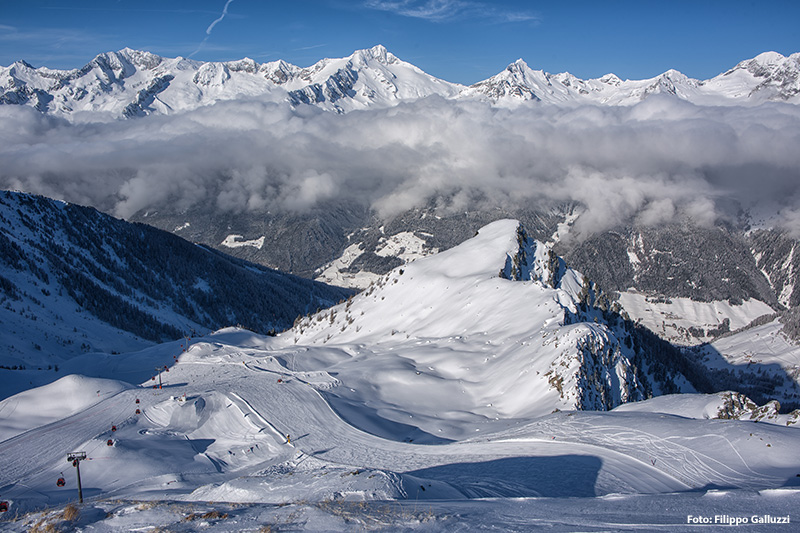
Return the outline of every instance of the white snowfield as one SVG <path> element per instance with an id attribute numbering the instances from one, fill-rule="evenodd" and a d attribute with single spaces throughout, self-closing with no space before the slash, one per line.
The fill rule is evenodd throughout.
<path id="1" fill-rule="evenodd" d="M 577 273 L 565 273 L 557 288 L 547 287 L 546 250 L 536 248 L 529 282 L 500 279 L 499 271 L 521 245 L 516 221 L 502 221 L 486 227 L 466 244 L 401 267 L 372 289 L 274 339 L 232 327 L 191 341 L 188 350 L 173 342 L 132 353 L 75 362 L 89 378 L 70 375 L 46 387 L 30 390 L 0 402 L 0 452 L 5 461 L 0 473 L 0 501 L 9 501 L 9 510 L 1 518 L 3 531 L 21 532 L 49 526 L 87 531 L 178 530 L 252 531 L 287 530 L 342 531 L 360 529 L 445 531 L 483 529 L 523 531 L 542 526 L 554 531 L 697 530 L 689 516 L 714 517 L 791 517 L 800 502 L 800 432 L 788 418 L 765 423 L 711 417 L 724 402 L 723 396 L 681 395 L 649 400 L 607 412 L 567 410 L 580 386 L 563 379 L 564 396 L 542 375 L 555 363 L 563 368 L 573 364 L 575 342 L 588 336 L 599 344 L 608 332 L 587 324 L 558 325 L 581 285 Z M 76 470 L 65 458 L 78 450 L 88 455 L 80 464 L 84 500 L 79 517 L 69 521 L 62 506 L 77 499 Z M 154 388 L 153 369 L 162 367 L 163 388 Z M 773 531 L 777 524 L 761 521 L 754 528 Z M 67 486 L 55 486 L 62 472 Z"/>
<path id="2" fill-rule="evenodd" d="M 237 234 L 230 234 L 220 244 L 223 246 L 230 248 L 253 247 L 260 250 L 263 247 L 265 236 L 262 236 L 256 239 L 246 240 L 242 240 L 242 236 Z"/>
<path id="3" fill-rule="evenodd" d="M 620 293 L 619 300 L 625 310 L 634 320 L 638 321 L 670 342 L 681 345 L 694 345 L 713 340 L 716 336 L 711 333 L 719 329 L 727 318 L 729 331 L 734 331 L 744 327 L 754 320 L 764 315 L 774 314 L 774 310 L 766 303 L 753 299 L 746 300 L 739 305 L 733 305 L 726 301 L 701 302 L 686 298 L 673 297 L 668 299 L 651 297 L 633 290 Z"/>
<path id="4" fill-rule="evenodd" d="M 347 272 L 347 270 L 363 253 L 361 243 L 355 243 L 347 247 L 343 252 L 341 256 L 318 269 L 318 275 L 314 278 L 318 281 L 339 286 L 351 288 L 364 289 L 381 277 L 377 274 L 366 271 L 361 271 L 354 273 Z"/>

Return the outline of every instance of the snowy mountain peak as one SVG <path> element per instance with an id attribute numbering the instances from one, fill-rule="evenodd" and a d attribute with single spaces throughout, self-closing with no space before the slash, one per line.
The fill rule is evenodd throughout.
<path id="1" fill-rule="evenodd" d="M 288 63 L 282 60 L 265 63 L 259 67 L 258 72 L 264 76 L 267 79 L 278 85 L 281 85 L 289 81 L 296 76 L 302 69 L 294 65 Z"/>
<path id="2" fill-rule="evenodd" d="M 18 69 L 31 70 L 36 70 L 35 67 L 34 67 L 24 60 L 18 60 L 13 63 L 10 68 L 14 69 L 14 68 Z"/>
<path id="3" fill-rule="evenodd" d="M 777 64 L 781 63 L 785 61 L 786 57 L 781 54 L 777 52 L 771 51 L 763 52 L 755 57 L 750 61 L 756 62 L 763 65 L 770 64 Z"/>
<path id="4" fill-rule="evenodd" d="M 136 50 L 126 47 L 116 53 L 117 55 L 123 57 L 132 64 L 141 68 L 150 69 L 154 68 L 160 64 L 163 61 L 162 57 L 147 51 Z"/>
<path id="5" fill-rule="evenodd" d="M 387 50 L 383 45 L 377 45 L 368 49 L 358 50 L 351 55 L 350 58 L 363 64 L 370 60 L 376 60 L 384 64 L 390 64 L 398 61 L 398 58 Z"/>
<path id="6" fill-rule="evenodd" d="M 245 57 L 245 58 L 235 61 L 226 62 L 225 64 L 227 68 L 231 71 L 238 72 L 244 72 L 254 74 L 258 72 L 260 68 L 259 64 L 251 58 Z"/>
<path id="7" fill-rule="evenodd" d="M 673 69 L 648 80 L 622 80 L 611 73 L 598 79 L 582 80 L 568 73 L 554 74 L 532 69 L 523 59 L 518 59 L 497 75 L 468 87 L 441 80 L 398 58 L 380 44 L 338 59 L 323 59 L 309 67 L 301 68 L 282 61 L 261 64 L 249 58 L 226 62 L 203 62 L 182 58 L 169 59 L 147 52 L 128 48 L 100 54 L 81 69 L 61 70 L 34 67 L 21 61 L 0 69 L 0 104 L 27 105 L 44 113 L 69 117 L 78 112 L 94 112 L 115 118 L 165 114 L 188 110 L 226 100 L 257 97 L 265 101 L 314 106 L 339 113 L 368 108 L 381 108 L 434 95 L 449 99 L 476 99 L 495 105 L 518 105 L 533 102 L 561 105 L 634 105 L 653 94 L 666 93 L 700 105 L 730 105 L 755 104 L 770 100 L 800 102 L 800 53 L 785 57 L 773 51 L 761 54 L 710 80 L 697 81 Z"/>
<path id="8" fill-rule="evenodd" d="M 527 63 L 521 57 L 514 62 L 508 65 L 505 70 L 509 72 L 523 72 L 531 70 Z"/>
<path id="9" fill-rule="evenodd" d="M 612 73 L 608 73 L 597 80 L 603 83 L 610 85 L 617 86 L 623 82 L 619 77 Z"/>
<path id="10" fill-rule="evenodd" d="M 723 75 L 728 76 L 738 71 L 743 70 L 750 72 L 754 76 L 760 78 L 767 77 L 775 74 L 783 70 L 795 68 L 800 60 L 800 54 L 794 54 L 788 57 L 776 52 L 764 52 L 753 58 L 742 61 Z"/>
<path id="11" fill-rule="evenodd" d="M 468 95 L 482 95 L 487 97 L 491 100 L 497 101 L 509 98 L 513 100 L 541 100 L 538 94 L 541 86 L 550 84 L 544 72 L 532 70 L 521 58 L 506 67 L 504 71 L 488 79 L 473 85 L 468 89 Z"/>
<path id="12" fill-rule="evenodd" d="M 729 97 L 737 98 L 746 98 L 757 101 L 770 100 L 797 102 L 800 97 L 800 53 L 796 53 L 786 57 L 776 52 L 765 52 L 751 59 L 740 62 L 735 67 L 705 83 L 705 87 L 722 93 Z"/>

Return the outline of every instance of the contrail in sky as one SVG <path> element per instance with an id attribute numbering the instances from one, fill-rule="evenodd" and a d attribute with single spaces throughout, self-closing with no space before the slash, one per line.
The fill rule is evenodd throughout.
<path id="1" fill-rule="evenodd" d="M 206 34 L 209 35 L 215 26 L 217 24 L 223 20 L 227 14 L 228 7 L 234 0 L 227 0 L 222 13 L 219 18 L 218 18 L 211 23 L 206 30 Z"/>
<path id="2" fill-rule="evenodd" d="M 206 30 L 206 36 L 203 40 L 198 46 L 197 49 L 188 56 L 190 58 L 199 52 L 202 47 L 207 41 L 214 27 L 220 22 L 224 19 L 227 14 L 229 5 L 235 0 L 227 0 L 225 4 L 221 15 L 215 20 L 210 24 Z"/>

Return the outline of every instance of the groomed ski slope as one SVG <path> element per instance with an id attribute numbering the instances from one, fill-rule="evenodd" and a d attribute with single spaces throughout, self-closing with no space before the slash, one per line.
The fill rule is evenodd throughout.
<path id="1" fill-rule="evenodd" d="M 84 497 L 91 501 L 126 500 L 272 503 L 409 500 L 458 501 L 477 498 L 590 498 L 629 494 L 668 494 L 694 490 L 699 500 L 708 488 L 756 491 L 779 489 L 780 497 L 797 504 L 800 493 L 791 488 L 800 470 L 800 433 L 794 428 L 732 420 L 700 420 L 649 412 L 560 412 L 531 421 L 507 420 L 504 427 L 476 427 L 476 437 L 432 446 L 401 441 L 406 432 L 399 432 L 394 439 L 377 437 L 343 421 L 324 399 L 323 390 L 337 386 L 335 377 L 321 371 L 292 371 L 279 362 L 291 358 L 290 352 L 269 350 L 270 340 L 232 329 L 198 341 L 166 372 L 164 389 L 151 389 L 151 380 L 133 389 L 100 378 L 84 379 L 88 396 L 102 392 L 97 402 L 70 415 L 20 433 L 0 443 L 6 466 L 2 471 L 0 498 L 10 500 L 17 514 L 62 504 L 76 499 L 75 470 L 66 461 L 67 452 L 86 451 L 90 459 L 81 463 Z M 62 396 L 76 378 L 68 376 L 54 385 L 0 402 L 0 410 L 14 402 L 16 411 L 31 412 L 60 396 L 62 408 L 71 412 L 71 402 L 85 406 L 88 399 Z M 68 487 L 57 488 L 55 482 L 63 471 Z M 142 415 L 134 415 L 138 397 Z"/>

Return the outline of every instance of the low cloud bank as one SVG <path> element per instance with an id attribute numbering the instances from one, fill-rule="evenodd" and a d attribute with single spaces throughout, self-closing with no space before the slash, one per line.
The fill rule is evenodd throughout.
<path id="1" fill-rule="evenodd" d="M 73 123 L 42 115 L 28 107 L 0 105 L 0 186 L 91 205 L 125 218 L 146 209 L 185 209 L 202 204 L 225 212 L 306 210 L 323 201 L 349 200 L 369 204 L 385 218 L 438 198 L 443 210 L 464 210 L 500 205 L 545 207 L 560 202 L 578 202 L 587 209 L 575 229 L 583 235 L 632 220 L 652 225 L 686 217 L 705 225 L 725 215 L 723 205 L 738 205 L 779 214 L 776 223 L 800 234 L 800 107 L 774 103 L 751 107 L 699 107 L 673 98 L 654 96 L 633 107 L 584 107 L 566 108 L 538 105 L 501 109 L 474 102 L 456 102 L 434 97 L 388 109 L 352 112 L 341 116 L 304 106 L 294 110 L 285 105 L 255 101 L 225 102 L 181 114 L 111 122 L 80 121 Z"/>

